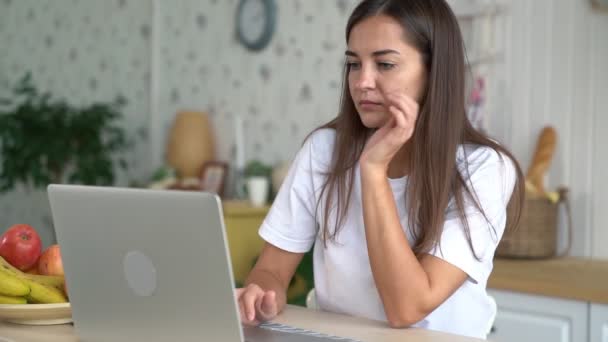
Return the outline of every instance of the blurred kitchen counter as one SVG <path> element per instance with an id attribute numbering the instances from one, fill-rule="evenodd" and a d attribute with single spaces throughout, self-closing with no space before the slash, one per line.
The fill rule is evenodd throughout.
<path id="1" fill-rule="evenodd" d="M 488 281 L 488 288 L 513 291 L 517 292 L 590 302 L 608 304 L 608 261 L 600 260 L 594 260 L 583 258 L 565 257 L 541 260 L 522 260 L 495 258 L 494 263 L 494 269 Z"/>

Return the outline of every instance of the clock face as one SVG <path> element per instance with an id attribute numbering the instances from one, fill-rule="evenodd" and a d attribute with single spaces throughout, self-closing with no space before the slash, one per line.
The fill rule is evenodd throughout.
<path id="1" fill-rule="evenodd" d="M 266 24 L 266 15 L 265 6 L 262 0 L 250 0 L 243 3 L 243 8 L 240 15 L 240 19 L 243 30 L 243 35 L 246 40 L 250 42 L 256 41 L 263 35 Z"/>
<path id="2" fill-rule="evenodd" d="M 241 0 L 238 10 L 237 19 L 238 31 L 239 39 L 249 48 L 255 50 L 263 48 L 269 41 L 272 35 L 274 27 L 275 13 L 274 2 L 271 0 Z"/>

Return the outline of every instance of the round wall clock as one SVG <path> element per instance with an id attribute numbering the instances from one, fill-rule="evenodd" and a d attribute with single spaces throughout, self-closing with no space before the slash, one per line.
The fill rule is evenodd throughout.
<path id="1" fill-rule="evenodd" d="M 237 17 L 236 19 L 238 40 L 247 48 L 255 51 L 260 50 L 266 47 L 270 41 L 274 32 L 276 23 L 276 5 L 275 0 L 240 0 L 237 10 Z"/>

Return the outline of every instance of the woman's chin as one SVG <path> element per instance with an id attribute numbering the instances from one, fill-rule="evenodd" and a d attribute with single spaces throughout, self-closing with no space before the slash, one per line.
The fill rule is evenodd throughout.
<path id="1" fill-rule="evenodd" d="M 374 112 L 359 112 L 359 114 L 362 124 L 366 127 L 372 129 L 378 128 L 382 126 L 386 120 L 386 113 Z"/>

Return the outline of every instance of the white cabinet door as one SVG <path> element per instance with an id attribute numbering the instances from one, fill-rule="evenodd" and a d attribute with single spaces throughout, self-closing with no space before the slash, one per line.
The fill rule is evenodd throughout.
<path id="1" fill-rule="evenodd" d="M 596 304 L 591 303 L 590 308 L 590 341 L 595 342 L 608 342 L 608 305 Z"/>
<path id="2" fill-rule="evenodd" d="M 588 340 L 588 306 L 587 302 L 581 302 L 505 291 L 489 290 L 490 295 L 494 297 L 498 306 L 498 310 L 492 333 L 488 336 L 489 340 L 497 342 L 533 342 L 544 341 L 567 342 L 583 342 Z"/>

